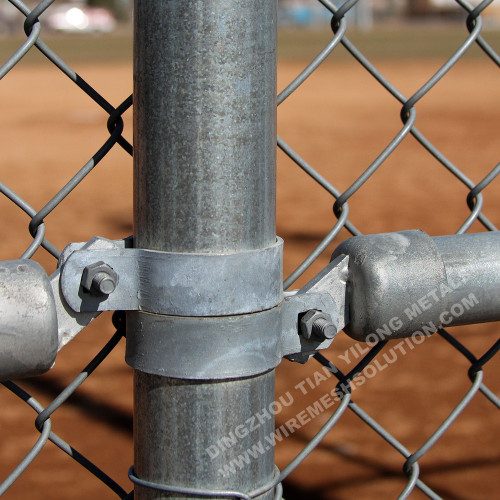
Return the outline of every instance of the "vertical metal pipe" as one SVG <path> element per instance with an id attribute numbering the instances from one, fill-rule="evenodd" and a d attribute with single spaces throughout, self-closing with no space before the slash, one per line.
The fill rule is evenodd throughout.
<path id="1" fill-rule="evenodd" d="M 135 235 L 139 244 L 145 248 L 179 252 L 229 252 L 271 245 L 275 240 L 275 170 L 276 6 L 273 0 L 254 0 L 242 2 L 235 0 L 135 0 L 135 89 L 134 93 L 135 123 Z"/>
<path id="2" fill-rule="evenodd" d="M 267 0 L 135 0 L 134 83 L 134 220 L 135 246 L 173 252 L 230 253 L 266 247 L 275 242 L 276 2 Z M 157 483 L 191 488 L 248 492 L 270 481 L 273 475 L 274 451 L 263 438 L 273 432 L 274 422 L 265 410 L 274 399 L 274 370 L 248 378 L 225 380 L 184 380 L 149 374 L 136 370 L 134 413 L 135 469 L 137 476 Z M 166 493 L 142 486 L 135 489 L 136 498 L 195 498 L 199 496 Z M 231 461 L 261 442 L 265 445 L 258 457 L 240 467 Z M 258 427 L 249 431 L 247 421 L 257 414 L 262 416 Z M 172 335 L 172 320 L 165 322 L 164 336 Z M 141 313 L 129 313 L 139 325 Z M 222 474 L 225 464 L 236 469 Z M 196 363 L 196 359 L 186 359 L 185 363 Z M 260 498 L 272 498 L 272 492 Z"/>

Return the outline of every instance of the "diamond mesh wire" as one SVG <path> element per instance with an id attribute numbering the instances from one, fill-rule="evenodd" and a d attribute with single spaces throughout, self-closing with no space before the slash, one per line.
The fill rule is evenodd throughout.
<path id="1" fill-rule="evenodd" d="M 335 179 L 334 173 L 331 180 L 322 175 L 280 137 L 277 146 L 304 172 L 320 185 L 334 199 L 333 212 L 337 220 L 321 242 L 285 280 L 285 289 L 295 283 L 327 249 L 344 227 L 353 235 L 360 235 L 361 231 L 349 220 L 349 200 L 360 190 L 369 189 L 370 181 L 407 136 L 413 136 L 423 149 L 469 190 L 465 200 L 470 213 L 455 232 L 463 233 L 469 230 L 475 221 L 479 221 L 487 231 L 498 230 L 482 211 L 484 204 L 483 192 L 500 175 L 500 162 L 479 182 L 473 182 L 416 127 L 416 105 L 428 95 L 459 62 L 473 45 L 479 46 L 493 65 L 500 66 L 500 58 L 483 36 L 483 21 L 481 16 L 494 0 L 485 0 L 474 6 L 462 0 L 455 0 L 466 16 L 463 42 L 439 69 L 408 98 L 377 69 L 348 38 L 349 14 L 359 0 L 351 0 L 338 4 L 325 0 L 318 0 L 331 15 L 332 38 L 314 59 L 278 96 L 278 106 L 292 95 L 341 44 L 350 54 L 400 106 L 401 127 L 397 133 L 347 189 L 340 191 L 332 183 Z M 314 359 L 332 373 L 339 381 L 335 389 L 340 401 L 332 415 L 298 455 L 275 478 L 264 490 L 275 489 L 275 498 L 282 498 L 281 482 L 291 474 L 320 443 L 346 412 L 350 411 L 382 438 L 402 456 L 402 471 L 408 482 L 397 498 L 407 499 L 415 488 L 434 500 L 442 497 L 420 478 L 419 460 L 440 440 L 460 414 L 475 397 L 485 397 L 495 408 L 500 408 L 500 400 L 483 382 L 483 371 L 494 359 L 500 347 L 500 340 L 486 347 L 483 355 L 477 358 L 455 337 L 442 328 L 438 333 L 450 348 L 463 355 L 470 365 L 468 373 L 471 383 L 460 400 L 454 402 L 447 417 L 416 450 L 410 451 L 352 399 L 352 384 L 390 343 L 384 341 L 374 345 L 346 375 L 331 361 L 319 353 Z M 121 147 L 132 156 L 132 146 L 123 136 L 124 124 L 122 116 L 132 105 L 132 96 L 127 98 L 115 108 L 41 40 L 42 28 L 40 20 L 55 0 L 44 0 L 32 9 L 19 0 L 6 0 L 25 17 L 24 28 L 26 39 L 0 68 L 0 79 L 13 70 L 28 52 L 37 49 L 60 71 L 108 114 L 107 133 L 102 146 L 90 158 L 40 210 L 36 210 L 4 183 L 0 183 L 0 192 L 30 217 L 28 230 L 33 239 L 20 258 L 31 258 L 41 246 L 57 259 L 61 253 L 45 236 L 46 229 L 44 220 L 88 175 L 114 147 Z M 49 441 L 53 443 L 91 473 L 120 498 L 130 498 L 133 494 L 126 491 L 100 469 L 52 431 L 52 416 L 106 358 L 124 335 L 124 316 L 116 312 L 112 319 L 116 332 L 103 348 L 71 383 L 49 404 L 45 407 L 14 382 L 3 382 L 4 387 L 38 413 L 34 424 L 40 435 L 35 444 L 0 486 L 0 496 L 20 477 Z M 194 492 L 203 497 L 224 497 L 253 498 L 265 492 L 262 488 L 250 494 L 211 492 Z M 131 469 L 129 476 L 134 483 L 140 481 Z M 151 485 L 161 490 L 161 485 Z"/>

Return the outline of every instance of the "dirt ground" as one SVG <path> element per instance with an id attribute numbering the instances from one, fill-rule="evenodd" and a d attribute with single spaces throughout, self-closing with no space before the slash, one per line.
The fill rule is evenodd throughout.
<path id="1" fill-rule="evenodd" d="M 25 67 L 21 64 L 1 82 L 0 179 L 39 210 L 107 139 L 106 115 L 65 77 L 48 65 Z M 341 62 L 325 64 L 308 82 L 279 108 L 278 124 L 280 136 L 341 191 L 346 189 L 384 148 L 401 127 L 398 103 L 355 63 Z M 412 350 L 353 392 L 353 399 L 411 451 L 417 450 L 447 416 L 470 387 L 466 360 L 437 335 Z M 371 233 L 420 228 L 432 235 L 454 233 L 469 214 L 466 202 L 467 190 L 411 138 L 407 139 L 373 177 L 350 201 L 351 220 L 362 232 Z M 476 183 L 498 162 L 500 111 L 500 81 L 496 67 L 485 59 L 462 61 L 418 106 L 417 127 Z M 318 448 L 285 482 L 285 499 L 395 499 L 406 483 L 401 471 L 404 459 L 359 419 L 348 411 Z M 53 430 L 129 490 L 127 471 L 132 462 L 132 370 L 124 363 L 124 341 L 53 417 Z M 497 498 L 500 490 L 500 420 L 492 404 L 479 394 L 432 450 L 420 460 L 421 477 L 445 499 L 478 500 Z M 118 238 L 132 234 L 132 159 L 117 146 L 82 183 L 46 220 L 48 238 L 61 249 L 70 241 L 85 241 L 95 235 Z M 278 152 L 278 234 L 285 239 L 285 275 L 300 263 L 335 223 L 331 198 L 282 154 Z M 49 442 L 41 454 L 5 495 L 6 499 L 116 498 L 101 483 Z M 54 370 L 40 378 L 20 382 L 43 404 L 48 404 L 104 344 L 113 332 L 109 315 L 102 315 L 59 354 Z M 33 411 L 3 388 L 0 392 L 0 480 L 11 471 L 37 439 Z M 328 380 L 304 396 L 293 387 L 320 367 L 313 361 L 303 366 L 284 361 L 277 369 L 276 396 L 292 391 L 296 403 L 278 416 L 277 426 L 296 415 L 334 386 Z M 125 64 L 81 65 L 75 69 L 115 106 L 132 92 L 131 66 Z M 0 201 L 0 260 L 17 258 L 30 242 L 27 216 L 2 197 Z M 440 66 L 437 60 L 380 63 L 376 66 L 404 93 L 409 96 Z M 282 469 L 326 421 L 332 407 L 276 447 L 276 462 Z M 478 358 L 500 337 L 498 323 L 451 330 Z M 484 213 L 500 227 L 500 201 L 496 181 L 484 191 Z M 343 369 L 350 367 L 339 357 L 355 343 L 340 333 L 327 355 Z M 295 286 L 299 287 L 327 263 L 332 250 L 349 235 L 344 229 L 329 249 Z M 485 381 L 496 394 L 500 393 L 500 365 L 496 356 L 485 369 Z M 279 66 L 279 89 L 302 69 L 302 63 L 286 63 Z M 42 251 L 35 256 L 51 273 L 55 261 Z M 131 112 L 125 116 L 125 135 L 131 139 Z M 427 498 L 415 489 L 411 499 Z"/>

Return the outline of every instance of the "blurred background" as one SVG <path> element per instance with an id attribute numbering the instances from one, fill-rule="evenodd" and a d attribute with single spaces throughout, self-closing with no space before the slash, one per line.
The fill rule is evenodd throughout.
<path id="1" fill-rule="evenodd" d="M 33 48 L 0 83 L 0 179 L 39 211 L 109 137 L 105 124 L 109 116 Z M 401 128 L 400 105 L 340 45 L 300 88 L 278 108 L 278 134 L 340 191 L 347 190 Z M 375 0 L 359 2 L 348 15 L 348 37 L 402 93 L 409 96 L 423 85 L 467 37 L 464 12 L 453 0 Z M 411 451 L 417 450 L 442 422 L 469 389 L 468 362 L 437 334 L 407 353 L 354 392 L 352 398 Z M 350 220 L 366 234 L 419 228 L 432 235 L 453 234 L 470 213 L 466 203 L 467 189 L 409 136 L 350 202 Z M 499 162 L 500 75 L 496 66 L 475 46 L 417 106 L 419 129 L 474 182 L 478 182 Z M 116 108 L 132 91 L 132 6 L 129 0 L 91 0 L 84 2 L 56 2 L 41 17 L 43 40 Z M 354 415 L 347 412 L 317 449 L 285 483 L 285 499 L 339 500 L 396 498 L 407 482 L 402 470 L 404 459 Z M 129 490 L 128 469 L 132 462 L 132 370 L 124 363 L 124 341 L 52 418 L 53 430 Z M 443 498 L 454 500 L 496 499 L 500 490 L 500 422 L 494 407 L 479 394 L 433 449 L 420 461 L 422 478 Z M 93 235 L 119 239 L 132 234 L 132 159 L 117 145 L 72 193 L 46 218 L 47 238 L 61 249 L 70 242 L 89 240 Z M 332 198 L 280 151 L 278 155 L 278 234 L 285 239 L 285 275 L 289 274 L 316 246 L 335 223 Z M 316 1 L 279 0 L 278 90 L 282 90 L 332 38 L 328 11 Z M 50 443 L 5 495 L 5 499 L 115 498 L 95 478 Z M 45 406 L 71 381 L 114 332 L 109 315 L 103 314 L 59 354 L 54 368 L 44 376 L 18 382 Z M 39 436 L 33 425 L 35 413 L 0 386 L 0 480 L 16 466 Z M 334 387 L 329 380 L 302 396 L 293 388 L 320 367 L 313 361 L 301 366 L 284 360 L 277 370 L 276 397 L 292 391 L 296 402 L 277 417 L 278 427 Z M 0 260 L 17 259 L 32 240 L 28 232 L 29 218 L 3 196 L 0 200 Z M 0 2 L 0 64 L 24 41 L 23 16 L 6 1 Z M 330 415 L 325 412 L 276 446 L 277 465 L 282 469 L 306 444 Z M 499 337 L 499 324 L 454 328 L 451 332 L 479 358 Z M 493 48 L 500 51 L 500 0 L 496 0 L 485 10 L 483 35 Z M 484 212 L 495 225 L 500 226 L 499 183 L 494 181 L 484 192 Z M 341 333 L 326 355 L 342 369 L 350 369 L 345 355 L 356 343 Z M 334 248 L 350 234 L 345 229 L 294 287 L 300 287 L 326 265 Z M 485 382 L 496 395 L 500 393 L 500 366 L 494 358 L 485 368 Z M 55 269 L 56 261 L 41 249 L 34 257 L 50 273 Z M 125 137 L 132 141 L 132 110 L 124 114 Z M 428 498 L 417 490 L 409 498 Z M 484 230 L 477 222 L 471 231 Z"/>
<path id="2" fill-rule="evenodd" d="M 48 12 L 44 14 L 41 20 L 45 27 L 53 32 L 78 33 L 107 33 L 129 24 L 133 13 L 133 0 L 65 0 L 54 4 Z M 351 21 L 351 25 L 360 29 L 371 29 L 375 23 L 401 21 L 456 22 L 463 18 L 463 8 L 454 0 L 368 0 L 356 4 L 349 12 L 347 18 Z M 322 28 L 329 20 L 330 16 L 327 10 L 316 0 L 278 0 L 278 17 L 280 26 L 285 27 L 296 26 Z M 5 0 L 0 5 L 0 33 L 15 34 L 23 16 Z M 487 10 L 484 16 L 486 22 L 492 26 L 500 24 L 500 5 L 495 1 Z M 28 0 L 24 3 L 31 8 L 37 5 L 36 1 Z M 334 5 L 340 6 L 342 2 L 333 2 Z"/>

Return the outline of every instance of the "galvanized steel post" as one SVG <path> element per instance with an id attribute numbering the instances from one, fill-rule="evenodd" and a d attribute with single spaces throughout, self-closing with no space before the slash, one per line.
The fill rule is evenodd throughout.
<path id="1" fill-rule="evenodd" d="M 267 0 L 238 1 L 234 0 L 135 0 L 134 92 L 134 247 L 171 252 L 201 254 L 232 254 L 266 249 L 275 244 L 276 45 L 276 2 Z M 171 490 L 216 490 L 249 492 L 272 481 L 274 470 L 274 449 L 267 445 L 260 454 L 241 470 L 230 462 L 273 432 L 274 420 L 267 409 L 274 399 L 274 361 L 246 376 L 240 375 L 236 354 L 228 363 L 229 376 L 221 377 L 220 366 L 198 367 L 204 363 L 203 349 L 209 358 L 238 334 L 250 339 L 253 318 L 258 316 L 268 338 L 279 336 L 279 315 L 266 316 L 266 311 L 242 315 L 246 326 L 240 326 L 240 316 L 221 316 L 202 318 L 157 315 L 144 312 L 127 313 L 127 358 L 131 365 L 142 356 L 143 363 L 154 350 L 166 348 L 171 341 L 180 349 L 178 366 L 135 370 L 134 429 L 135 451 L 135 474 L 141 479 L 163 485 L 171 492 L 136 485 L 135 498 L 200 498 L 192 492 L 184 496 Z M 250 432 L 236 431 L 255 415 L 259 413 L 261 424 Z M 199 339 L 195 350 L 181 344 L 184 339 Z M 193 377 L 167 375 L 191 370 Z M 272 498 L 272 491 L 258 498 Z"/>

